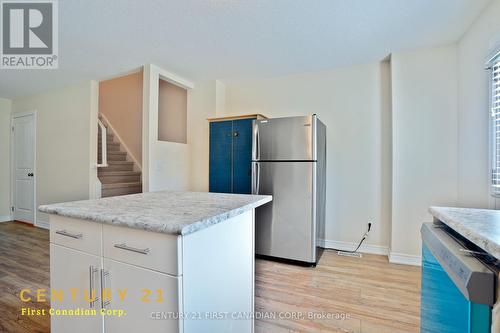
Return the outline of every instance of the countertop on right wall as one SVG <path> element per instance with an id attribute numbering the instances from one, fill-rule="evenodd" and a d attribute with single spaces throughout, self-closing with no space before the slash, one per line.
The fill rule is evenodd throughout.
<path id="1" fill-rule="evenodd" d="M 476 245 L 500 261 L 500 211 L 495 210 L 466 208 L 446 207 L 430 207 L 429 211 L 435 218 L 444 223 Z"/>

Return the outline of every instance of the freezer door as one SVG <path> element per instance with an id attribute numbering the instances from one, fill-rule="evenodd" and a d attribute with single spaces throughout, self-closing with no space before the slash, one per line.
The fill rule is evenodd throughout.
<path id="1" fill-rule="evenodd" d="M 256 253 L 258 254 L 313 263 L 316 261 L 315 188 L 316 162 L 253 162 L 254 179 L 252 189 L 255 194 L 266 194 L 273 195 L 273 201 L 256 209 Z"/>
<path id="2" fill-rule="evenodd" d="M 292 117 L 257 120 L 254 121 L 253 138 L 253 154 L 252 159 L 256 161 L 305 161 L 316 160 L 316 115 L 309 116 Z"/>

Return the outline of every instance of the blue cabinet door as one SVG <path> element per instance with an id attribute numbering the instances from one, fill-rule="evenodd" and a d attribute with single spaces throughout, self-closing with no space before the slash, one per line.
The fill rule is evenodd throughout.
<path id="1" fill-rule="evenodd" d="M 246 194 L 251 194 L 251 171 L 252 137 L 252 125 L 253 119 L 233 120 L 233 164 L 232 168 L 233 178 L 233 193 Z"/>
<path id="2" fill-rule="evenodd" d="M 491 322 L 491 308 L 486 305 L 469 302 L 462 294 L 427 247 L 424 244 L 422 249 L 421 314 L 421 333 L 489 333 Z"/>
<path id="3" fill-rule="evenodd" d="M 209 192 L 232 193 L 232 121 L 222 121 L 220 122 L 210 122 L 210 140 L 209 147 L 210 151 L 209 156 Z"/>

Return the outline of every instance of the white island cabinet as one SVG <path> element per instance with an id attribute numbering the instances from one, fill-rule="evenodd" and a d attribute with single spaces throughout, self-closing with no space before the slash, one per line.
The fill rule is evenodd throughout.
<path id="1" fill-rule="evenodd" d="M 254 208 L 270 201 L 271 197 L 178 192 L 158 192 L 88 201 L 43 206 L 39 209 L 50 214 L 50 268 L 51 292 L 53 309 L 62 311 L 51 316 L 51 333 L 73 333 L 104 332 L 108 333 L 145 332 L 151 333 L 190 332 L 253 332 L 254 288 Z M 177 205 L 180 196 L 192 201 Z M 71 315 L 62 315 L 66 311 L 80 311 Z M 154 205 L 162 206 L 156 211 Z M 175 197 L 174 202 L 167 202 Z"/>

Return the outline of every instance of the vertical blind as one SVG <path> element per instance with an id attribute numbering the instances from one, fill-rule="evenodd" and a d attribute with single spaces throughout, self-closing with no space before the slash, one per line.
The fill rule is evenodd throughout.
<path id="1" fill-rule="evenodd" d="M 493 195 L 494 194 L 500 195 L 500 55 L 499 55 L 491 61 L 490 66 L 491 70 L 491 120 L 492 133 L 491 137 L 492 143 L 492 174 L 491 181 Z"/>

